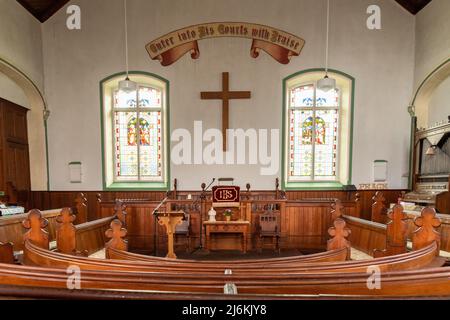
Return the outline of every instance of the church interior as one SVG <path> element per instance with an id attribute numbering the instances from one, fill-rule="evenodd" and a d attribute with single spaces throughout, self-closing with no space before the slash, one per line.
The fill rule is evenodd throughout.
<path id="1" fill-rule="evenodd" d="M 450 299 L 450 0 L 0 0 L 0 299 L 250 300 L 379 299 Z"/>

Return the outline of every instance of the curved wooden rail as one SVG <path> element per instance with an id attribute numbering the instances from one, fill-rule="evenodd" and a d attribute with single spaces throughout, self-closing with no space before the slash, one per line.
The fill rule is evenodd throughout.
<path id="1" fill-rule="evenodd" d="M 65 268 L 76 265 L 83 270 L 109 270 L 135 272 L 142 272 L 168 274 L 177 273 L 182 274 L 186 273 L 193 274 L 217 274 L 223 273 L 225 269 L 233 270 L 233 274 L 241 274 L 245 276 L 259 275 L 264 274 L 275 278 L 281 275 L 321 272 L 337 273 L 366 272 L 369 266 L 377 266 L 381 272 L 400 270 L 410 270 L 423 268 L 431 266 L 441 266 L 445 264 L 445 259 L 441 258 L 435 256 L 437 245 L 433 243 L 425 248 L 405 254 L 368 260 L 358 261 L 330 262 L 315 263 L 311 262 L 301 263 L 283 263 L 252 266 L 240 266 L 231 261 L 227 264 L 213 265 L 209 266 L 201 265 L 197 263 L 190 263 L 175 265 L 159 263 L 139 262 L 108 260 L 102 260 L 71 256 L 53 252 L 43 249 L 27 241 L 25 245 L 24 260 L 26 264 L 31 265 Z"/>
<path id="2" fill-rule="evenodd" d="M 258 275 L 245 277 L 232 275 L 205 276 L 199 275 L 195 276 L 187 274 L 156 277 L 152 276 L 146 277 L 141 273 L 127 273 L 115 271 L 83 271 L 79 280 L 81 289 L 108 290 L 125 290 L 129 292 L 142 292 L 142 290 L 152 290 L 168 292 L 209 293 L 222 293 L 224 284 L 231 282 L 236 285 L 240 294 L 267 294 L 271 295 L 282 294 L 321 294 L 369 296 L 436 297 L 450 297 L 450 267 L 419 270 L 381 273 L 382 287 L 378 290 L 370 290 L 367 285 L 368 273 L 329 273 L 321 274 L 317 273 L 296 275 L 262 276 Z M 4 265 L 0 264 L 0 285 L 7 285 L 48 288 L 66 288 L 68 277 L 65 269 L 57 269 Z"/>

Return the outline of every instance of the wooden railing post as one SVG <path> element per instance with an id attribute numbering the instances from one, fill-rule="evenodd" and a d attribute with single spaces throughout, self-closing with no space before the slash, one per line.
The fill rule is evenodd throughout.
<path id="1" fill-rule="evenodd" d="M 126 209 L 126 205 L 124 205 L 122 201 L 118 200 L 117 199 L 114 209 L 114 217 L 121 221 L 122 225 L 126 228 L 127 224 L 126 223 L 126 216 L 127 214 Z"/>
<path id="2" fill-rule="evenodd" d="M 84 223 L 88 221 L 87 199 L 83 193 L 79 193 L 76 198 L 75 200 L 76 218 L 76 223 L 79 224 Z"/>
<path id="3" fill-rule="evenodd" d="M 75 221 L 76 217 L 70 208 L 63 208 L 60 215 L 56 218 L 58 223 L 56 233 L 57 251 L 66 254 L 76 254 L 76 229 L 73 223 Z"/>
<path id="4" fill-rule="evenodd" d="M 127 230 L 122 227 L 122 221 L 116 219 L 111 222 L 110 227 L 105 233 L 106 237 L 112 239 L 106 243 L 105 248 L 106 259 L 109 259 L 110 255 L 109 254 L 109 250 L 110 248 L 123 251 L 128 251 L 128 244 L 126 240 L 124 240 L 127 234 Z"/>
<path id="5" fill-rule="evenodd" d="M 363 217 L 361 215 L 362 212 L 361 207 L 360 194 L 357 192 L 355 195 L 355 201 L 354 199 L 355 205 L 355 216 L 359 218 Z"/>
<path id="6" fill-rule="evenodd" d="M 408 222 L 408 218 L 406 214 L 405 214 L 401 205 L 396 205 L 388 214 L 388 218 L 391 220 L 387 223 L 386 238 L 386 248 L 382 250 L 375 249 L 373 253 L 375 257 L 379 257 L 390 256 L 405 253 L 407 252 L 407 242 Z"/>
<path id="7" fill-rule="evenodd" d="M 337 219 L 342 217 L 343 213 L 344 206 L 342 204 L 341 200 L 337 199 L 336 199 L 334 203 L 331 204 L 331 219 L 333 222 Z"/>
<path id="8" fill-rule="evenodd" d="M 346 227 L 346 223 L 343 219 L 339 218 L 333 222 L 334 226 L 329 228 L 328 231 L 329 235 L 332 237 L 327 243 L 327 251 L 335 250 L 338 249 L 347 248 L 348 252 L 347 253 L 347 260 L 349 260 L 351 255 L 351 243 L 346 238 L 350 235 L 351 231 L 350 229 Z"/>
<path id="9" fill-rule="evenodd" d="M 440 251 L 440 233 L 434 229 L 438 228 L 441 224 L 440 219 L 436 217 L 436 212 L 434 208 L 427 207 L 422 210 L 421 216 L 414 219 L 414 224 L 419 228 L 413 232 L 412 240 L 413 244 L 413 250 L 418 250 L 425 247 L 430 245 L 434 240 L 437 244 L 438 249 L 436 254 L 439 255 Z"/>
<path id="10" fill-rule="evenodd" d="M 22 222 L 23 227 L 28 230 L 24 235 L 24 241 L 29 241 L 35 245 L 41 248 L 49 250 L 49 236 L 47 231 L 42 230 L 48 226 L 48 220 L 44 219 L 40 211 L 35 209 L 30 211 L 27 219 Z"/>
<path id="11" fill-rule="evenodd" d="M 371 219 L 373 222 L 384 223 L 386 222 L 386 214 L 387 210 L 386 208 L 385 201 L 386 201 L 382 193 L 383 192 L 377 191 L 375 195 L 372 199 L 373 201 L 372 208 Z"/>

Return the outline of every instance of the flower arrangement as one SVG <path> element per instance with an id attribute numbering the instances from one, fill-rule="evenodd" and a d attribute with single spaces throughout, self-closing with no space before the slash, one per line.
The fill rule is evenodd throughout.
<path id="1" fill-rule="evenodd" d="M 227 209 L 224 211 L 224 215 L 227 221 L 230 221 L 231 219 L 232 214 L 232 210 L 231 209 Z"/>

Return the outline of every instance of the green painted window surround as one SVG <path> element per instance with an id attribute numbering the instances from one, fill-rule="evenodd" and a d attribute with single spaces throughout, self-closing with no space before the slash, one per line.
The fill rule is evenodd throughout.
<path id="1" fill-rule="evenodd" d="M 137 75 L 153 77 L 165 83 L 166 87 L 166 92 L 165 96 L 166 100 L 166 106 L 165 110 L 166 118 L 166 125 L 164 134 L 166 138 L 165 146 L 167 155 L 164 160 L 164 164 L 166 169 L 166 175 L 164 181 L 150 182 L 152 181 L 146 181 L 114 182 L 109 185 L 106 184 L 105 161 L 105 151 L 104 122 L 104 108 L 103 85 L 110 80 L 117 77 L 125 77 L 126 73 L 124 72 L 116 73 L 101 80 L 99 84 L 100 94 L 100 107 L 101 129 L 102 167 L 103 191 L 168 191 L 170 188 L 170 147 L 170 82 L 166 79 L 158 75 L 152 73 L 141 71 L 130 71 L 128 75 Z"/>
<path id="2" fill-rule="evenodd" d="M 344 190 L 345 186 L 340 182 L 321 181 L 301 182 L 287 182 L 286 175 L 286 159 L 288 151 L 285 144 L 286 138 L 286 119 L 287 115 L 286 108 L 286 96 L 287 82 L 293 78 L 303 74 L 317 72 L 325 72 L 325 68 L 315 68 L 311 69 L 303 70 L 290 75 L 283 79 L 282 92 L 282 137 L 281 150 L 282 162 L 282 189 L 287 191 L 304 190 Z M 354 115 L 355 78 L 341 71 L 333 69 L 328 69 L 329 72 L 338 74 L 346 78 L 351 81 L 351 91 L 350 118 L 349 147 L 349 159 L 348 178 L 347 185 L 352 185 L 352 170 L 353 148 Z"/>

